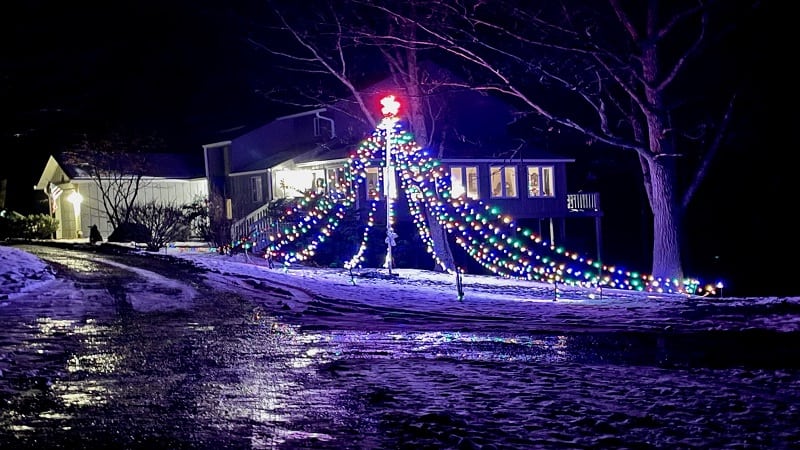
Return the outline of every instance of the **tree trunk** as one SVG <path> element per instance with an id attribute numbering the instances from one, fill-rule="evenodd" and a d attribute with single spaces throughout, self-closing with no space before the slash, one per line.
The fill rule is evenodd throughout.
<path id="1" fill-rule="evenodd" d="M 441 225 L 434 219 L 430 216 L 431 211 L 429 209 L 429 218 L 428 223 L 434 245 L 434 254 L 444 266 L 444 267 L 437 265 L 433 269 L 437 271 L 450 270 L 456 270 L 455 263 L 449 243 L 447 239 L 447 234 L 443 226 Z"/>
<path id="2" fill-rule="evenodd" d="M 650 204 L 653 215 L 653 242 L 652 275 L 656 278 L 672 278 L 683 280 L 681 250 L 683 214 L 678 202 L 679 198 L 674 185 L 676 177 L 673 158 L 654 158 L 650 163 L 650 173 L 651 189 Z"/>
<path id="3" fill-rule="evenodd" d="M 409 112 L 408 116 L 412 132 L 415 137 L 416 142 L 424 146 L 430 146 L 430 135 L 425 124 L 423 106 L 423 96 L 419 86 L 419 69 L 417 63 L 417 55 L 415 50 L 411 49 L 406 52 L 406 60 L 408 65 L 407 78 L 405 87 Z M 426 219 L 433 243 L 434 256 L 445 266 L 435 265 L 434 270 L 439 271 L 456 269 L 455 261 L 449 243 L 447 233 L 443 225 L 439 223 L 434 211 L 426 206 L 427 210 Z"/>
<path id="4" fill-rule="evenodd" d="M 433 244 L 434 255 L 441 263 L 443 267 L 438 264 L 434 267 L 435 271 L 456 270 L 455 260 L 448 239 L 447 233 L 444 226 L 439 223 L 434 210 L 426 204 L 425 202 L 426 212 L 425 216 Z M 437 191 L 437 198 L 439 194 Z"/>
<path id="5" fill-rule="evenodd" d="M 428 207 L 426 202 L 426 220 L 433 243 L 434 256 L 439 260 L 444 267 L 437 264 L 433 269 L 437 271 L 448 270 L 456 270 L 455 262 L 444 226 L 439 223 L 435 212 L 432 208 Z M 415 101 L 409 101 L 409 108 L 411 112 L 409 116 L 412 131 L 418 143 L 429 143 L 429 137 L 423 119 L 422 109 L 420 103 L 420 94 L 416 87 L 409 87 L 409 99 L 418 99 Z M 437 191 L 437 198 L 439 194 Z"/>

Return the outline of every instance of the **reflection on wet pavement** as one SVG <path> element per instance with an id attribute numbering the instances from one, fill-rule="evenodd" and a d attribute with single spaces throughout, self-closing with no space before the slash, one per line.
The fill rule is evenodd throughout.
<path id="1" fill-rule="evenodd" d="M 246 298 L 202 290 L 193 309 L 143 312 L 123 306 L 127 285 L 137 277 L 116 266 L 92 268 L 92 262 L 69 262 L 78 290 L 69 298 L 54 298 L 43 292 L 21 296 L 12 307 L 0 308 L 0 407 L 0 448 L 250 449 L 269 448 L 328 448 L 332 449 L 425 448 L 790 448 L 800 443 L 800 370 L 796 364 L 757 360 L 725 350 L 725 345 L 746 346 L 747 334 L 674 336 L 645 333 L 493 333 L 458 331 L 306 329 L 265 313 Z M 734 354 L 710 359 L 704 352 Z"/>

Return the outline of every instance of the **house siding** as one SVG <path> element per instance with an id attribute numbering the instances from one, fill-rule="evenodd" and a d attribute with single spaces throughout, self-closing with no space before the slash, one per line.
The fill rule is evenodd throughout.
<path id="1" fill-rule="evenodd" d="M 240 174 L 231 174 L 228 178 L 228 196 L 232 201 L 232 212 L 235 219 L 241 218 L 262 206 L 268 202 L 267 190 L 268 180 L 266 170 L 258 172 L 251 172 Z M 253 201 L 251 187 L 251 177 L 260 177 L 262 189 L 261 202 Z"/>
<path id="2" fill-rule="evenodd" d="M 227 198 L 227 176 L 230 172 L 230 144 L 225 145 L 215 146 L 205 148 L 205 158 L 206 174 L 208 185 L 208 191 L 216 194 L 223 198 Z"/>
<path id="3" fill-rule="evenodd" d="M 59 228 L 56 235 L 56 239 L 74 239 L 79 237 L 88 237 L 89 226 L 96 225 L 104 239 L 107 239 L 113 230 L 104 209 L 100 190 L 93 180 L 74 180 L 60 187 L 65 190 L 58 200 L 58 207 L 55 213 L 56 218 L 59 222 Z M 205 178 L 195 180 L 146 180 L 139 190 L 136 203 L 143 204 L 152 201 L 167 204 L 181 205 L 191 203 L 196 200 L 207 198 L 207 184 Z M 75 208 L 67 199 L 71 193 L 76 191 L 81 194 L 83 198 L 78 216 L 75 213 Z"/>
<path id="4" fill-rule="evenodd" d="M 451 162 L 443 161 L 443 166 L 448 174 L 451 166 L 477 166 L 478 170 L 479 194 L 479 200 L 497 207 L 504 213 L 520 219 L 534 219 L 554 217 L 565 217 L 567 213 L 567 176 L 566 163 L 561 161 L 529 161 L 510 163 L 501 160 L 493 161 L 470 162 L 466 161 Z M 528 197 L 526 175 L 528 165 L 550 166 L 554 167 L 554 191 L 552 197 Z M 513 198 L 491 197 L 491 183 L 490 174 L 491 168 L 498 165 L 515 167 L 517 171 L 516 184 L 517 197 Z"/>

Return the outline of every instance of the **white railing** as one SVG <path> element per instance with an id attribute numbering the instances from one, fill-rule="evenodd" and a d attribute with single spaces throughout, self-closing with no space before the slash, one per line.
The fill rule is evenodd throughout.
<path id="1" fill-rule="evenodd" d="M 257 231 L 264 230 L 267 223 L 269 207 L 269 204 L 265 204 L 238 221 L 232 224 L 231 229 L 231 237 L 234 239 L 250 236 Z"/>
<path id="2" fill-rule="evenodd" d="M 567 194 L 567 206 L 570 211 L 600 211 L 600 204 L 599 193 L 578 193 L 576 194 Z"/>

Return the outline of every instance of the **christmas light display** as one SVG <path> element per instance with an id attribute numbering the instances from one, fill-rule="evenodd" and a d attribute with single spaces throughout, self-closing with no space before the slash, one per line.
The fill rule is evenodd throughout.
<path id="1" fill-rule="evenodd" d="M 530 230 L 519 226 L 514 219 L 494 206 L 462 196 L 453 198 L 449 181 L 439 161 L 415 143 L 411 134 L 404 130 L 397 115 L 400 105 L 392 95 L 382 99 L 384 116 L 370 137 L 364 140 L 351 155 L 346 166 L 344 181 L 325 195 L 309 192 L 286 211 L 279 221 L 292 224 L 272 232 L 257 232 L 234 244 L 249 247 L 258 244 L 266 256 L 287 265 L 312 259 L 318 246 L 329 238 L 342 221 L 348 208 L 356 202 L 358 187 L 366 184 L 367 168 L 376 168 L 386 210 L 386 258 L 383 265 L 391 274 L 392 252 L 397 236 L 394 230 L 396 195 L 404 195 L 416 230 L 428 253 L 440 268 L 450 271 L 436 255 L 433 239 L 427 224 L 429 220 L 441 224 L 467 255 L 491 273 L 508 278 L 532 280 L 592 288 L 604 287 L 662 293 L 700 294 L 699 281 L 694 279 L 661 279 L 601 263 L 549 243 Z M 369 195 L 369 205 L 360 243 L 350 258 L 342 263 L 347 270 L 361 267 L 368 244 L 368 237 L 375 223 L 381 198 Z M 714 286 L 706 286 L 705 294 L 713 293 Z M 316 236 L 307 238 L 312 231 Z"/>

